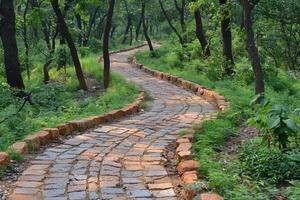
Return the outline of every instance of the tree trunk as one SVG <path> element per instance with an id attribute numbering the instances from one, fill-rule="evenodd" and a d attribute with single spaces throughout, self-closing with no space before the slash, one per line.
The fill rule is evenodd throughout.
<path id="1" fill-rule="evenodd" d="M 127 39 L 128 34 L 130 30 L 132 23 L 131 24 L 131 20 L 132 22 L 131 17 L 132 19 L 131 14 L 128 14 L 127 20 L 127 24 L 124 34 L 123 41 L 122 39 L 122 44 L 125 44 Z"/>
<path id="2" fill-rule="evenodd" d="M 232 75 L 234 72 L 233 68 L 234 64 L 234 60 L 232 52 L 232 37 L 230 25 L 231 21 L 228 8 L 225 6 L 231 3 L 227 0 L 219 0 L 219 2 L 222 8 L 222 12 L 221 29 L 223 45 L 223 55 L 225 59 L 225 61 L 224 66 L 226 75 Z"/>
<path id="3" fill-rule="evenodd" d="M 153 56 L 155 56 L 154 50 L 151 39 L 150 38 L 148 34 L 148 32 L 145 19 L 145 9 L 146 5 L 145 0 L 143 0 L 142 3 L 142 9 L 141 14 L 143 29 L 145 38 L 146 38 L 149 48 Z"/>
<path id="4" fill-rule="evenodd" d="M 58 22 L 60 26 L 60 30 L 61 34 L 66 40 L 68 44 L 71 54 L 75 68 L 76 73 L 81 89 L 86 90 L 88 89 L 86 84 L 81 66 L 77 51 L 76 47 L 72 38 L 69 31 L 63 16 L 59 7 L 58 0 L 51 0 L 51 2 L 52 6 L 57 18 Z"/>
<path id="5" fill-rule="evenodd" d="M 250 0 L 243 0 L 244 14 L 244 23 L 246 34 L 246 43 L 247 49 L 252 66 L 255 78 L 255 90 L 256 94 L 263 94 L 264 92 L 264 77 L 262 69 L 260 62 L 258 50 L 255 43 L 254 32 L 253 33 L 252 13 L 253 5 L 248 1 Z"/>
<path id="6" fill-rule="evenodd" d="M 29 47 L 27 33 L 27 14 L 29 6 L 29 0 L 27 0 L 26 3 L 23 15 L 23 37 L 25 48 L 25 66 L 27 74 L 28 80 L 30 80 L 30 77 L 31 73 L 30 75 L 29 62 Z"/>
<path id="7" fill-rule="evenodd" d="M 201 45 L 204 57 L 208 57 L 212 54 L 210 54 L 210 50 L 209 45 L 206 39 L 206 37 L 204 33 L 202 21 L 200 9 L 198 8 L 196 8 L 195 12 L 194 10 L 194 15 L 196 26 L 196 35 Z"/>
<path id="8" fill-rule="evenodd" d="M 180 23 L 183 34 L 184 33 L 186 32 L 185 16 L 185 7 L 186 1 L 184 0 L 182 0 L 181 7 L 179 5 L 177 0 L 174 0 L 174 3 L 176 8 L 179 13 L 180 19 Z"/>
<path id="9" fill-rule="evenodd" d="M 130 32 L 130 40 L 129 43 L 131 47 L 133 40 L 133 29 L 131 25 Z"/>
<path id="10" fill-rule="evenodd" d="M 122 44 L 126 44 L 125 43 L 127 39 L 127 37 L 132 25 L 132 15 L 129 11 L 127 3 L 127 0 L 122 1 L 124 2 L 126 13 L 127 11 L 127 25 L 125 30 L 124 35 L 122 42 Z"/>
<path id="11" fill-rule="evenodd" d="M 49 71 L 48 69 L 51 64 L 53 60 L 54 59 L 51 59 L 49 60 L 44 64 L 43 69 L 44 80 L 44 84 L 48 84 L 50 80 Z"/>
<path id="12" fill-rule="evenodd" d="M 94 12 L 92 16 L 89 21 L 89 25 L 87 31 L 86 36 L 83 42 L 83 46 L 85 46 L 85 48 L 88 44 L 90 37 L 93 25 L 94 25 L 96 20 L 96 16 L 98 12 L 100 7 L 97 7 Z"/>
<path id="13" fill-rule="evenodd" d="M 135 41 L 138 41 L 138 39 L 140 31 L 142 24 L 143 20 L 142 22 L 142 18 L 141 17 L 137 25 L 135 33 Z"/>
<path id="14" fill-rule="evenodd" d="M 0 34 L 3 46 L 4 52 L 4 58 L 5 70 L 7 81 L 8 84 L 12 87 L 20 89 L 24 89 L 25 88 L 21 74 L 20 65 L 18 55 L 18 50 L 16 41 L 15 24 L 14 0 L 1 0 L 0 3 L 0 13 L 1 17 L 0 26 Z"/>
<path id="15" fill-rule="evenodd" d="M 79 45 L 81 46 L 82 44 L 83 38 L 82 40 L 83 36 L 82 25 L 82 20 L 80 14 L 76 14 L 75 17 L 76 18 L 77 28 L 78 28 L 80 32 L 78 40 Z"/>
<path id="16" fill-rule="evenodd" d="M 184 44 L 183 38 L 182 37 L 179 33 L 175 27 L 172 23 L 165 9 L 164 8 L 163 4 L 161 0 L 159 0 L 159 3 L 164 16 L 165 16 L 166 19 L 169 25 L 174 32 L 178 38 L 181 45 L 183 46 Z"/>
<path id="17" fill-rule="evenodd" d="M 103 54 L 104 68 L 104 72 L 103 79 L 104 77 L 103 84 L 104 82 L 104 87 L 106 90 L 109 86 L 110 80 L 110 64 L 109 45 L 109 40 L 112 23 L 113 14 L 114 10 L 115 0 L 110 0 L 109 3 L 109 5 L 106 23 L 104 32 L 103 41 Z"/>
<path id="18" fill-rule="evenodd" d="M 111 40 L 113 38 L 116 28 L 117 28 L 116 25 L 113 25 L 111 29 L 110 36 Z"/>

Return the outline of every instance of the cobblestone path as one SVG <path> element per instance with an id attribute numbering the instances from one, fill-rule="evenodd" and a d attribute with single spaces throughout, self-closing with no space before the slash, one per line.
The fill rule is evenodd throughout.
<path id="1" fill-rule="evenodd" d="M 215 108 L 203 99 L 191 93 L 162 80 L 156 79 L 137 69 L 130 66 L 126 59 L 138 50 L 133 50 L 123 53 L 112 55 L 112 69 L 150 94 L 152 100 L 145 112 L 104 125 L 67 140 L 53 148 L 48 148 L 32 160 L 29 166 L 23 173 L 15 184 L 10 199 L 31 200 L 39 199 L 52 200 L 64 200 L 87 199 L 91 200 L 102 199 L 164 199 L 171 200 L 180 198 L 176 196 L 173 184 L 164 165 L 166 158 L 162 155 L 167 146 L 175 140 L 180 129 L 189 128 L 195 120 L 200 120 L 215 112 Z"/>

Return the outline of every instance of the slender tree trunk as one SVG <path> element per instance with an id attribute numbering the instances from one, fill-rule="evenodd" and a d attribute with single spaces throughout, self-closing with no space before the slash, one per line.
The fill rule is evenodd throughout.
<path id="1" fill-rule="evenodd" d="M 122 39 L 122 44 L 125 44 L 127 39 L 128 34 L 131 28 L 132 23 L 131 20 L 132 22 L 131 17 L 132 19 L 131 14 L 128 14 L 127 20 L 127 24 L 124 34 L 123 41 Z"/>
<path id="2" fill-rule="evenodd" d="M 82 28 L 82 20 L 80 14 L 76 14 L 75 16 L 77 25 L 77 29 L 78 28 L 80 32 L 78 40 L 79 45 L 81 46 L 82 44 L 83 39 L 81 38 L 83 38 L 82 33 L 83 33 Z"/>
<path id="3" fill-rule="evenodd" d="M 100 21 L 97 26 L 97 30 L 98 34 L 97 35 L 99 40 L 103 39 L 102 38 L 103 32 L 103 27 L 104 21 L 106 18 L 107 14 L 105 14 L 100 20 Z"/>
<path id="4" fill-rule="evenodd" d="M 89 21 L 89 23 L 85 39 L 84 38 L 83 46 L 85 46 L 85 48 L 88 44 L 90 37 L 93 25 L 95 24 L 96 18 L 98 12 L 100 7 L 97 7 L 94 12 Z"/>
<path id="5" fill-rule="evenodd" d="M 148 30 L 145 19 L 145 10 L 146 4 L 145 0 L 143 0 L 142 3 L 142 9 L 141 14 L 143 29 L 145 38 L 146 38 L 149 48 L 153 56 L 155 56 L 154 50 L 151 39 L 150 38 L 148 34 Z"/>
<path id="6" fill-rule="evenodd" d="M 180 43 L 183 47 L 184 44 L 184 41 L 182 37 L 179 33 L 175 27 L 172 23 L 163 5 L 162 0 L 159 0 L 159 3 L 162 11 L 169 25 L 178 38 Z"/>
<path id="7" fill-rule="evenodd" d="M 113 25 L 111 29 L 110 36 L 111 40 L 113 38 L 116 28 L 117 28 L 116 25 Z"/>
<path id="8" fill-rule="evenodd" d="M 125 43 L 127 39 L 127 37 L 132 25 L 132 15 L 129 10 L 128 7 L 127 0 L 122 1 L 124 2 L 126 13 L 127 11 L 127 25 L 125 30 L 124 35 L 122 42 L 122 44 L 126 44 Z"/>
<path id="9" fill-rule="evenodd" d="M 60 30 L 61 34 L 66 40 L 68 44 L 71 54 L 74 64 L 76 73 L 81 89 L 86 90 L 88 89 L 86 84 L 81 66 L 77 51 L 76 47 L 69 31 L 63 16 L 59 7 L 58 0 L 51 0 L 51 3 L 54 11 L 57 17 L 58 22 L 60 26 Z"/>
<path id="10" fill-rule="evenodd" d="M 229 11 L 226 5 L 228 5 L 230 2 L 227 0 L 219 0 L 220 4 L 222 7 L 222 12 L 221 29 L 223 45 L 223 55 L 225 59 L 225 61 L 224 66 L 226 75 L 232 75 L 234 72 L 233 65 L 234 67 L 234 60 L 232 52 L 232 37 L 230 25 L 231 21 L 229 14 Z"/>
<path id="11" fill-rule="evenodd" d="M 180 7 L 177 0 L 174 0 L 174 3 L 176 8 L 179 13 L 180 19 L 180 23 L 182 31 L 184 34 L 186 31 L 185 16 L 185 9 L 186 1 L 184 0 L 181 1 L 181 5 Z"/>
<path id="12" fill-rule="evenodd" d="M 142 22 L 142 18 L 141 17 L 137 25 L 135 33 L 135 41 L 138 41 L 138 39 L 140 31 L 142 24 L 143 20 Z"/>
<path id="13" fill-rule="evenodd" d="M 3 46 L 4 52 L 4 58 L 5 70 L 7 81 L 8 84 L 12 87 L 20 89 L 24 89 L 25 88 L 21 74 L 20 65 L 18 55 L 18 50 L 16 41 L 15 24 L 14 0 L 1 0 L 0 3 L 0 13 L 1 17 L 0 22 L 0 34 Z"/>
<path id="14" fill-rule="evenodd" d="M 194 10 L 194 15 L 196 26 L 196 35 L 201 45 L 204 57 L 209 57 L 211 55 L 210 52 L 209 44 L 208 43 L 206 37 L 204 33 L 202 21 L 200 9 L 198 8 L 196 8 L 195 12 Z"/>
<path id="15" fill-rule="evenodd" d="M 255 90 L 256 94 L 263 94 L 265 90 L 264 89 L 264 77 L 262 69 L 260 62 L 258 50 L 256 46 L 255 41 L 253 29 L 252 14 L 253 6 L 249 0 L 243 0 L 244 14 L 244 23 L 246 34 L 246 43 L 247 49 L 252 66 L 255 78 Z"/>
<path id="16" fill-rule="evenodd" d="M 130 32 L 130 40 L 129 43 L 131 47 L 133 40 L 133 29 L 131 25 Z"/>
<path id="17" fill-rule="evenodd" d="M 106 90 L 109 86 L 110 80 L 110 64 L 109 45 L 109 40 L 112 23 L 113 18 L 113 14 L 114 10 L 115 0 L 109 0 L 109 5 L 106 23 L 104 32 L 103 41 L 103 54 L 104 68 L 104 72 L 103 79 L 104 77 L 103 84 L 104 82 L 104 87 Z"/>
<path id="18" fill-rule="evenodd" d="M 23 37 L 25 48 L 25 66 L 27 74 L 28 81 L 29 79 L 30 81 L 30 77 L 31 73 L 30 75 L 29 60 L 29 47 L 27 33 L 27 14 L 29 6 L 29 0 L 27 0 L 26 3 L 23 15 Z"/>

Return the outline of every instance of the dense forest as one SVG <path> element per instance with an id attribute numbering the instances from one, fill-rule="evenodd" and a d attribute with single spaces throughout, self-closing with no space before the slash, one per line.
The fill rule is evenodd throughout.
<path id="1" fill-rule="evenodd" d="M 108 112 L 131 102 L 138 96 L 139 90 L 135 85 L 126 81 L 119 75 L 111 72 L 109 51 L 113 51 L 145 44 L 149 50 L 136 53 L 136 60 L 146 66 L 202 85 L 223 95 L 230 104 L 230 108 L 218 114 L 217 119 L 204 121 L 203 126 L 197 128 L 192 152 L 194 157 L 200 164 L 199 172 L 202 178 L 193 186 L 198 192 L 211 191 L 219 193 L 226 199 L 274 199 L 278 200 L 289 199 L 295 200 L 300 198 L 300 68 L 300 0 L 14 0 L 0 0 L 0 34 L 1 38 L 0 57 L 0 150 L 5 151 L 15 142 L 21 140 L 29 134 L 46 127 L 53 127 L 66 121 Z M 103 57 L 103 63 L 99 64 L 99 57 Z"/>

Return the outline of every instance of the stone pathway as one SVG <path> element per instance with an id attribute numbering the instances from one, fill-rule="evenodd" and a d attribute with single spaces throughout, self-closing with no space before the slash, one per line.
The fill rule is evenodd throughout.
<path id="1" fill-rule="evenodd" d="M 157 79 L 127 64 L 127 58 L 133 55 L 137 50 L 112 55 L 112 70 L 120 74 L 128 80 L 139 86 L 149 93 L 153 100 L 149 104 L 148 110 L 137 115 L 122 119 L 86 132 L 67 140 L 53 148 L 49 148 L 32 160 L 29 166 L 14 184 L 14 189 L 9 199 L 16 200 L 38 200 L 42 199 L 49 200 L 80 200 L 115 199 L 119 200 L 126 199 L 163 199 L 170 200 L 179 198 L 176 194 L 171 180 L 165 167 L 166 158 L 162 155 L 169 144 L 175 142 L 179 130 L 191 127 L 193 122 L 210 116 L 217 110 L 202 98 L 162 80 Z"/>

